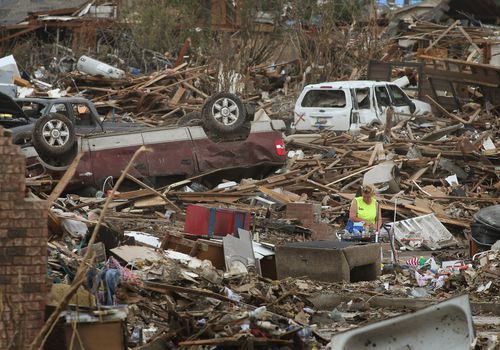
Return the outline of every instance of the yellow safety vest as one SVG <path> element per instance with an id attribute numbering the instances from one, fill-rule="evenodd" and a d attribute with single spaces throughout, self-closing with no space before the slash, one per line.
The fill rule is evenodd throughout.
<path id="1" fill-rule="evenodd" d="M 355 198 L 357 205 L 357 217 L 363 220 L 368 223 L 372 224 L 376 224 L 377 214 L 377 202 L 373 197 L 370 204 L 366 204 L 364 201 L 362 196 L 360 197 L 355 197 Z"/>

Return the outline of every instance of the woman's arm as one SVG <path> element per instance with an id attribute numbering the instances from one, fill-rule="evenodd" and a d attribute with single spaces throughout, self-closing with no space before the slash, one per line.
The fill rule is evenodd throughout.
<path id="1" fill-rule="evenodd" d="M 376 230 L 379 231 L 382 225 L 382 221 L 381 210 L 380 203 L 377 202 L 377 209 L 376 226 Z"/>
<path id="2" fill-rule="evenodd" d="M 364 222 L 364 220 L 357 217 L 357 203 L 355 199 L 352 200 L 351 205 L 349 213 L 349 219 L 354 222 Z"/>

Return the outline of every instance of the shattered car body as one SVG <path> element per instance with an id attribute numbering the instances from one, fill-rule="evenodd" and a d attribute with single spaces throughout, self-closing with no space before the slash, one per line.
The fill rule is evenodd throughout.
<path id="1" fill-rule="evenodd" d="M 28 176 L 46 175 L 53 179 L 61 179 L 73 157 L 79 152 L 84 152 L 69 187 L 86 187 L 101 188 L 107 177 L 118 178 L 136 150 L 144 144 L 150 151 L 139 156 L 129 174 L 137 178 L 146 179 L 157 184 L 163 179 L 174 178 L 184 178 L 203 173 L 239 170 L 240 174 L 250 177 L 255 174 L 265 174 L 275 170 L 282 166 L 286 159 L 281 130 L 285 128 L 282 121 L 253 122 L 247 138 L 243 140 L 223 142 L 216 142 L 209 138 L 201 126 L 151 128 L 120 133 L 101 134 L 79 137 L 69 155 L 50 157 L 46 155 L 39 156 L 34 146 L 21 148 L 27 158 Z"/>
<path id="2" fill-rule="evenodd" d="M 358 124 L 386 124 L 387 108 L 392 107 L 396 113 L 413 114 L 421 114 L 431 111 L 431 106 L 425 102 L 410 99 L 398 85 L 389 82 L 367 81 L 338 81 L 309 85 L 304 88 L 296 102 L 294 112 L 294 129 L 298 131 L 303 130 L 316 130 L 325 129 L 337 131 L 347 131 Z"/>

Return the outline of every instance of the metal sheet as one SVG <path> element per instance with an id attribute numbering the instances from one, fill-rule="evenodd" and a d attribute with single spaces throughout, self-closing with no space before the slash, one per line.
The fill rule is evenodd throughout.
<path id="1" fill-rule="evenodd" d="M 226 264 L 226 270 L 231 272 L 232 267 L 240 264 L 244 266 L 248 269 L 250 267 L 255 267 L 260 274 L 259 265 L 255 257 L 253 247 L 251 235 L 249 231 L 238 229 L 239 238 L 228 235 L 223 238 L 224 255 Z"/>

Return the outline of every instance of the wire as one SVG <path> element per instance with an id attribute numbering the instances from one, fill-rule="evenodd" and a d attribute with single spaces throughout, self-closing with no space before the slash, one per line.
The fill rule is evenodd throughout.
<path id="1" fill-rule="evenodd" d="M 102 191 L 104 194 L 105 192 L 105 187 L 108 180 L 111 180 L 111 187 L 115 186 L 114 185 L 113 182 L 113 178 L 112 176 L 108 176 L 105 180 L 103 184 Z"/>

